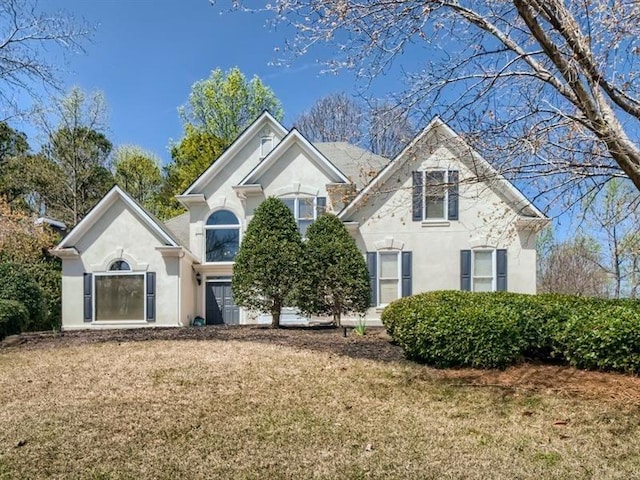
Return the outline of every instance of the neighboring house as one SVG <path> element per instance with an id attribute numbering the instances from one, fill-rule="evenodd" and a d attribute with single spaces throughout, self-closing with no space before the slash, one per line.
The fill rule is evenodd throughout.
<path id="1" fill-rule="evenodd" d="M 67 231 L 67 227 L 65 223 L 58 220 L 46 217 L 39 217 L 34 221 L 34 225 L 41 227 L 47 224 L 51 230 L 56 233 L 62 237 L 66 235 Z"/>
<path id="2" fill-rule="evenodd" d="M 345 143 L 311 143 L 295 129 L 288 131 L 266 111 L 178 198 L 188 211 L 162 224 L 119 187 L 114 187 L 53 251 L 63 261 L 62 312 L 64 329 L 189 325 L 197 315 L 206 318 L 207 323 L 239 324 L 270 322 L 270 317 L 236 307 L 231 292 L 233 261 L 255 208 L 268 196 L 280 197 L 291 208 L 302 234 L 317 216 L 327 211 L 337 213 L 352 234 L 367 261 L 371 277 L 373 301 L 365 319 L 375 321 L 385 305 L 399 297 L 430 290 L 457 289 L 480 291 L 499 290 L 534 293 L 536 286 L 536 239 L 538 230 L 549 220 L 528 200 L 439 119 L 435 119 L 392 161 Z M 293 310 L 286 311 L 282 321 L 304 322 Z"/>

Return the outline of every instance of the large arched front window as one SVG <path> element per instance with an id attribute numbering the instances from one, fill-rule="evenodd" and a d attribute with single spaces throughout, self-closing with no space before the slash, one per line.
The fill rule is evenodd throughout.
<path id="1" fill-rule="evenodd" d="M 211 214 L 208 218 L 205 227 L 205 262 L 228 262 L 233 261 L 238 251 L 240 238 L 240 224 L 236 216 L 231 212 L 227 210 L 220 210 Z"/>
<path id="2" fill-rule="evenodd" d="M 110 264 L 106 272 L 94 274 L 95 282 L 95 321 L 145 321 L 145 277 L 143 273 L 133 272 L 129 263 L 125 260 L 117 259 Z"/>

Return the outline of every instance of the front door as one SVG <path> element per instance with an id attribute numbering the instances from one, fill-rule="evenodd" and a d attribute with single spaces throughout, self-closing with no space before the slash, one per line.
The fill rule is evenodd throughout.
<path id="1" fill-rule="evenodd" d="M 206 325 L 225 324 L 235 325 L 239 324 L 239 308 L 234 304 L 231 288 L 231 282 L 206 282 Z"/>

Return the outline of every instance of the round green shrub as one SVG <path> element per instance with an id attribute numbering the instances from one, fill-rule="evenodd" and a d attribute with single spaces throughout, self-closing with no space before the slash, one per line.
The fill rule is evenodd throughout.
<path id="1" fill-rule="evenodd" d="M 7 336 L 19 333 L 23 330 L 24 326 L 28 320 L 29 315 L 27 310 L 23 304 L 17 301 L 9 300 L 0 300 L 0 340 Z"/>
<path id="2" fill-rule="evenodd" d="M 593 303 L 590 308 L 583 308 L 576 311 L 571 315 L 564 330 L 559 333 L 559 341 L 563 347 L 563 354 L 570 364 L 578 368 L 622 371 L 633 373 L 640 373 L 640 306 L 635 302 L 616 301 L 608 303 Z"/>
<path id="3" fill-rule="evenodd" d="M 521 358 L 526 347 L 526 342 L 517 312 L 509 302 L 497 301 L 496 296 L 489 294 L 471 294 L 467 292 L 443 291 L 425 293 L 393 302 L 383 313 L 382 320 L 394 340 L 402 347 L 409 358 L 429 363 L 438 367 L 467 366 L 489 368 L 504 367 L 516 362 Z"/>
<path id="4" fill-rule="evenodd" d="M 484 367 L 504 367 L 524 358 L 547 362 L 564 362 L 580 368 L 622 371 L 640 373 L 640 300 L 612 300 L 552 294 L 530 295 L 507 292 L 477 293 L 453 291 L 438 291 L 407 297 L 392 303 L 383 311 L 382 321 L 395 342 L 401 346 L 409 358 L 441 367 L 463 366 Z"/>
<path id="5" fill-rule="evenodd" d="M 23 330 L 28 331 L 35 331 L 48 329 L 47 318 L 47 305 L 43 291 L 34 278 L 24 267 L 18 264 L 10 262 L 0 263 L 0 300 L 13 300 L 22 303 L 28 312 L 28 318 L 23 326 Z"/>

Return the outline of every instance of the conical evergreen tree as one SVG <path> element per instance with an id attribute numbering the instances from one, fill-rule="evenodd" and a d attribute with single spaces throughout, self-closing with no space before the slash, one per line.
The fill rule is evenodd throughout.
<path id="1" fill-rule="evenodd" d="M 257 208 L 253 218 L 250 222 L 235 260 L 232 283 L 233 294 L 236 304 L 254 310 L 272 315 L 272 327 L 279 327 L 281 310 L 284 306 L 292 305 L 294 289 L 300 281 L 303 250 L 302 241 L 293 215 L 287 206 L 279 199 L 270 197 Z"/>
<path id="2" fill-rule="evenodd" d="M 304 275 L 300 283 L 297 302 L 301 310 L 311 314 L 332 315 L 336 325 L 340 326 L 342 314 L 353 313 L 364 313 L 370 304 L 370 281 L 365 259 L 342 222 L 334 214 L 324 214 L 307 229 L 307 240 L 304 246 Z"/>

